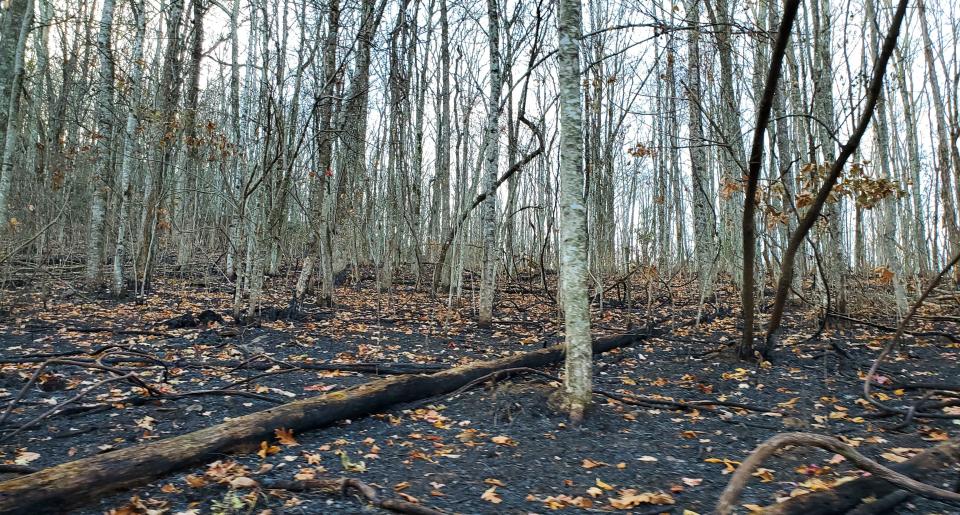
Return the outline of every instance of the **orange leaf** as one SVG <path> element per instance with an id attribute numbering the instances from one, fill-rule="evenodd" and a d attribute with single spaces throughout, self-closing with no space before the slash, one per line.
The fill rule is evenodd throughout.
<path id="1" fill-rule="evenodd" d="M 286 446 L 295 446 L 300 445 L 293 436 L 293 430 L 281 428 L 276 428 L 275 433 L 276 437 L 279 443 Z"/>

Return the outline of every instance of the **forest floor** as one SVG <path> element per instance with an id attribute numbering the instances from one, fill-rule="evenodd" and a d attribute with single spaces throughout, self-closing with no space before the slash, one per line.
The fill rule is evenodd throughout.
<path id="1" fill-rule="evenodd" d="M 630 347 L 596 356 L 596 386 L 605 391 L 687 401 L 708 400 L 726 404 L 687 409 L 636 406 L 598 397 L 584 424 L 574 428 L 546 402 L 558 385 L 547 379 L 523 375 L 300 434 L 279 433 L 276 439 L 105 498 L 74 513 L 376 513 L 359 498 L 312 492 L 258 489 L 232 480 L 244 476 L 255 480 L 353 477 L 379 488 L 383 496 L 401 498 L 450 513 L 544 513 L 553 512 L 710 513 L 732 470 L 760 442 L 777 433 L 802 430 L 837 436 L 887 466 L 960 432 L 952 420 L 919 420 L 899 429 L 900 419 L 880 417 L 860 396 L 864 374 L 891 333 L 860 323 L 833 324 L 816 338 L 818 311 L 792 305 L 782 348 L 771 364 L 746 364 L 718 352 L 738 340 L 738 312 L 729 309 L 696 328 L 678 326 L 696 316 L 696 291 L 680 285 L 656 288 L 631 317 L 665 319 L 678 328 Z M 228 314 L 232 296 L 227 288 L 172 278 L 161 281 L 143 303 L 119 302 L 66 290 L 50 295 L 7 290 L 0 325 L 0 410 L 6 410 L 42 361 L 55 354 L 71 360 L 139 355 L 155 362 L 121 366 L 168 394 L 187 394 L 174 399 L 143 402 L 145 389 L 119 380 L 98 386 L 72 404 L 30 426 L 31 421 L 110 375 L 102 370 L 66 363 L 50 364 L 0 426 L 0 463 L 39 468 L 196 430 L 281 403 L 376 380 L 376 372 L 308 369 L 307 364 L 408 363 L 450 366 L 537 349 L 563 341 L 555 306 L 531 289 L 498 295 L 497 321 L 490 330 L 476 327 L 470 306 L 449 310 L 445 301 L 402 285 L 392 295 L 376 294 L 371 283 L 339 288 L 336 310 L 305 306 L 297 319 L 263 322 L 256 327 L 233 325 Z M 794 449 L 776 457 L 755 475 L 741 503 L 766 506 L 788 496 L 820 489 L 860 474 L 839 456 L 811 449 Z M 907 382 L 957 383 L 960 344 L 946 337 L 916 337 L 883 365 L 876 396 L 907 408 L 914 399 Z M 924 309 L 915 328 L 960 335 L 960 292 L 944 291 Z M 595 306 L 595 335 L 623 333 L 626 309 Z M 170 329 L 166 319 L 213 309 L 228 321 Z M 854 316 L 887 326 L 897 325 L 891 313 L 862 303 Z M 920 499 L 901 506 L 904 513 L 956 513 L 952 507 Z M 284 307 L 289 295 L 279 279 L 266 304 Z M 715 304 L 729 308 L 737 304 L 730 290 L 720 290 Z"/>

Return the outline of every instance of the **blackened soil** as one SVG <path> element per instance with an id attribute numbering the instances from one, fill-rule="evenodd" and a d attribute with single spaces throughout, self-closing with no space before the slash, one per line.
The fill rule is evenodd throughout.
<path id="1" fill-rule="evenodd" d="M 263 484 L 282 479 L 355 477 L 378 488 L 384 497 L 402 497 L 451 513 L 526 513 L 614 511 L 623 513 L 710 512 L 732 469 L 760 442 L 779 432 L 807 431 L 838 436 L 888 466 L 960 431 L 950 419 L 922 419 L 901 430 L 892 430 L 902 418 L 883 418 L 859 396 L 864 374 L 890 334 L 858 323 L 833 326 L 812 340 L 816 318 L 798 306 L 773 364 L 743 364 L 719 352 L 738 338 L 736 313 L 694 328 L 678 328 L 636 346 L 598 356 L 595 367 L 596 386 L 609 392 L 688 401 L 710 400 L 747 406 L 715 405 L 692 409 L 627 405 L 599 397 L 584 424 L 573 429 L 548 401 L 559 385 L 547 379 L 523 376 L 293 436 L 296 442 L 271 440 L 262 456 L 256 445 L 238 454 L 220 456 L 130 491 L 123 491 L 74 512 L 191 513 L 374 513 L 361 499 L 319 493 L 229 487 L 229 480 L 244 476 Z M 212 309 L 226 315 L 229 294 L 192 292 L 185 301 L 180 286 L 172 284 L 142 305 L 87 301 L 16 310 L 0 329 L 2 405 L 5 409 L 39 364 L 12 362 L 43 353 L 75 352 L 79 359 L 122 357 L 100 350 L 109 344 L 153 357 L 158 363 L 116 363 L 165 393 L 176 394 L 225 388 L 256 396 L 206 394 L 145 402 L 145 390 L 129 382 L 113 382 L 98 388 L 36 425 L 10 433 L 92 384 L 110 377 L 110 373 L 66 364 L 52 364 L 40 383 L 31 386 L 1 428 L 0 459 L 41 468 L 102 452 L 182 434 L 284 402 L 379 379 L 375 373 L 287 369 L 298 364 L 414 363 L 450 366 L 538 348 L 561 340 L 554 309 L 533 295 L 511 295 L 492 330 L 475 328 L 468 308 L 451 309 L 421 293 L 405 290 L 391 297 L 343 289 L 337 311 L 306 308 L 303 320 L 267 322 L 258 327 L 211 326 L 167 331 L 153 324 L 193 310 Z M 821 488 L 859 473 L 828 452 L 794 448 L 771 460 L 749 486 L 742 503 L 767 505 L 789 495 Z M 918 398 L 903 383 L 956 382 L 959 345 L 941 337 L 913 338 L 882 369 L 877 395 L 895 406 L 908 407 Z M 650 312 L 669 326 L 692 318 L 691 301 L 675 293 L 650 305 Z M 597 331 L 611 335 L 624 326 L 626 311 L 595 311 Z M 902 506 L 903 513 L 957 513 L 950 507 L 922 499 Z M 161 336 L 70 331 L 79 326 L 167 332 Z M 960 334 L 955 321 L 924 321 L 921 328 Z M 630 492 L 671 504 L 627 503 Z M 631 314 L 643 320 L 646 306 Z"/>

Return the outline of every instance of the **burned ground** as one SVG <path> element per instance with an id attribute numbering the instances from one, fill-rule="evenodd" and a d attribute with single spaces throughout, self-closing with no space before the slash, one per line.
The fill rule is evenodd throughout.
<path id="1" fill-rule="evenodd" d="M 551 408 L 549 398 L 559 385 L 549 378 L 527 374 L 480 383 L 474 388 L 300 434 L 279 430 L 274 440 L 258 442 L 135 489 L 120 492 L 75 512 L 236 513 L 368 513 L 372 508 L 356 497 L 268 488 L 280 480 L 353 477 L 378 488 L 381 493 L 451 513 L 546 513 L 554 510 L 653 513 L 709 512 L 738 462 L 760 442 L 779 432 L 802 430 L 834 435 L 888 466 L 957 433 L 951 419 L 917 419 L 904 426 L 902 417 L 882 417 L 859 396 L 864 375 L 890 333 L 861 323 L 834 321 L 817 337 L 818 312 L 794 305 L 782 349 L 771 363 L 739 363 L 721 351 L 738 339 L 737 311 L 706 309 L 710 321 L 693 327 L 683 324 L 696 316 L 694 293 L 679 287 L 651 292 L 650 302 L 629 312 L 638 325 L 655 318 L 667 330 L 637 345 L 598 356 L 595 362 L 596 387 L 622 400 L 599 396 L 585 424 L 575 428 Z M 229 292 L 192 286 L 170 279 L 140 304 L 69 295 L 44 303 L 26 293 L 8 292 L 9 313 L 0 327 L 3 409 L 7 409 L 43 361 L 55 358 L 22 395 L 3 424 L 0 457 L 5 464 L 39 468 L 196 430 L 280 403 L 373 381 L 384 372 L 424 372 L 540 348 L 563 340 L 554 305 L 532 291 L 501 294 L 498 321 L 489 329 L 475 327 L 469 307 L 447 309 L 445 301 L 403 285 L 393 294 L 375 295 L 371 284 L 340 289 L 336 310 L 307 306 L 296 316 L 245 326 L 233 325 L 228 312 Z M 874 396 L 907 408 L 918 398 L 910 384 L 955 382 L 959 344 L 945 336 L 917 336 L 882 367 Z M 783 497 L 824 488 L 860 474 L 839 456 L 802 448 L 785 452 L 756 475 L 741 503 L 766 506 Z M 957 292 L 944 291 L 925 310 L 915 329 L 959 335 Z M 626 307 L 594 307 L 596 334 L 616 334 L 625 330 Z M 134 374 L 141 383 L 128 379 L 102 384 L 68 405 L 60 404 L 113 374 L 91 363 Z M 950 513 L 951 507 L 922 499 L 900 506 L 903 512 Z M 855 316 L 888 327 L 897 321 L 865 304 Z M 196 324 L 163 323 L 190 313 Z M 715 305 L 736 304 L 721 291 Z M 675 401 L 711 401 L 705 404 L 677 406 Z M 663 402 L 625 403 L 633 397 Z M 941 412 L 955 415 L 957 407 L 948 405 Z M 206 309 L 224 317 L 201 316 Z"/>

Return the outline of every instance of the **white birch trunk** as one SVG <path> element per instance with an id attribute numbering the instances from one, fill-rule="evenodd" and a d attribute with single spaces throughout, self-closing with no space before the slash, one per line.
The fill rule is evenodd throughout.
<path id="1" fill-rule="evenodd" d="M 564 391 L 565 403 L 573 422 L 579 422 L 590 403 L 592 394 L 592 351 L 587 283 L 587 212 L 583 190 L 584 183 L 582 129 L 582 115 L 580 99 L 580 62 L 578 45 L 581 32 L 581 0 L 561 0 L 559 14 L 559 67 L 561 140 L 560 189 L 560 294 L 563 300 L 566 350 Z"/>
<path id="2" fill-rule="evenodd" d="M 14 168 L 13 164 L 17 135 L 16 128 L 18 124 L 20 91 L 24 72 L 25 48 L 33 18 L 34 4 L 33 0 L 28 0 L 17 35 L 16 49 L 13 62 L 9 104 L 7 105 L 3 152 L 0 161 L 0 227 L 8 222 L 9 215 L 8 210 L 9 198 Z M 5 67 L 7 63 L 0 65 Z"/>
<path id="3" fill-rule="evenodd" d="M 487 127 L 488 139 L 485 151 L 485 160 L 484 189 L 489 193 L 481 207 L 481 220 L 483 236 L 483 262 L 480 289 L 478 323 L 482 326 L 488 326 L 492 319 L 497 267 L 496 222 L 496 214 L 497 202 L 495 188 L 498 173 L 499 151 L 499 111 L 502 88 L 501 76 L 500 31 L 498 0 L 487 0 L 490 71 L 490 94 L 488 100 Z"/>
<path id="4" fill-rule="evenodd" d="M 125 284 L 123 267 L 125 258 L 126 229 L 129 224 L 129 214 L 131 193 L 130 182 L 130 176 L 133 165 L 133 157 L 136 147 L 136 131 L 138 123 L 138 114 L 143 68 L 143 46 L 146 25 L 143 0 L 135 0 L 132 5 L 136 32 L 131 60 L 133 68 L 130 80 L 130 106 L 126 119 L 122 153 L 122 161 L 118 181 L 120 197 L 120 203 L 117 211 L 116 226 L 117 233 L 113 267 L 113 293 L 118 296 L 123 293 Z"/>

